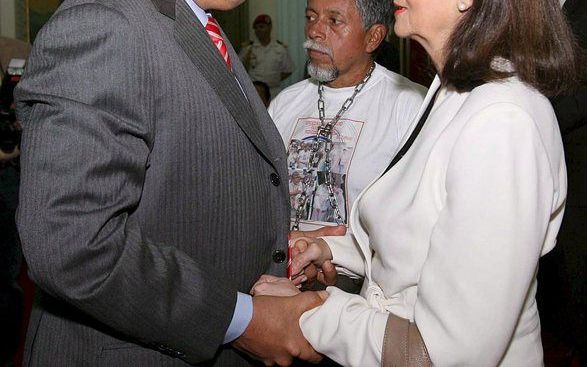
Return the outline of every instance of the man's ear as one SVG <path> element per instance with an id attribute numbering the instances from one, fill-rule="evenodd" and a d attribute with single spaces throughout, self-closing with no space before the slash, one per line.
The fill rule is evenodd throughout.
<path id="1" fill-rule="evenodd" d="M 366 44 L 365 51 L 368 53 L 373 53 L 379 46 L 385 38 L 388 30 L 387 27 L 381 24 L 376 24 L 371 26 L 369 30 L 367 31 L 365 36 Z"/>

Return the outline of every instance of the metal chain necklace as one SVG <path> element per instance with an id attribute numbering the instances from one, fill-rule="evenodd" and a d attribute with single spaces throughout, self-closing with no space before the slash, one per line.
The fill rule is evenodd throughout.
<path id="1" fill-rule="evenodd" d="M 344 113 L 350 108 L 354 101 L 355 97 L 359 94 L 371 77 L 375 66 L 373 63 L 365 76 L 354 88 L 353 94 L 347 98 L 335 116 L 327 122 L 325 116 L 324 85 L 321 81 L 318 86 L 318 108 L 320 124 L 314 137 L 313 142 L 308 161 L 308 169 L 302 182 L 301 193 L 296 200 L 297 208 L 292 230 L 299 230 L 299 223 L 303 219 L 308 198 L 307 191 L 309 183 L 314 183 L 313 177 L 319 162 L 322 157 L 318 154 L 320 150 L 321 145 L 324 145 L 325 184 L 328 191 L 328 198 L 330 206 L 333 210 L 336 223 L 339 225 L 344 223 L 336 197 L 335 190 L 331 173 L 331 165 L 330 154 L 333 148 L 332 133 L 334 128 Z"/>

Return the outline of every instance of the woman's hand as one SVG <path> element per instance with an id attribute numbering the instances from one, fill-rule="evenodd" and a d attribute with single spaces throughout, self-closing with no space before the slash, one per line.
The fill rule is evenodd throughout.
<path id="1" fill-rule="evenodd" d="M 252 296 L 294 296 L 302 292 L 288 279 L 283 277 L 278 277 L 266 274 L 261 276 L 257 282 L 253 286 L 250 292 Z"/>
<path id="2" fill-rule="evenodd" d="M 334 266 L 331 262 L 332 258 L 332 254 L 328 245 L 323 239 L 306 237 L 302 237 L 295 240 L 292 250 L 292 276 L 295 285 L 300 284 L 308 280 L 312 281 L 317 278 L 320 282 L 326 285 L 334 285 L 336 282 L 336 270 Z"/>

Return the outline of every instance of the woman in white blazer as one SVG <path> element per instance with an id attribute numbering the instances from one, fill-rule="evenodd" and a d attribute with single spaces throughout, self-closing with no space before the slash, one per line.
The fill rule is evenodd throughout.
<path id="1" fill-rule="evenodd" d="M 351 214 L 350 226 L 355 235 L 298 241 L 299 254 L 293 259 L 294 274 L 303 272 L 304 266 L 332 261 L 340 271 L 365 277 L 361 295 L 349 294 L 330 286 L 325 304 L 303 314 L 300 323 L 304 335 L 317 351 L 345 366 L 381 366 L 384 349 L 388 365 L 395 365 L 418 345 L 401 332 L 402 327 L 420 338 L 434 366 L 539 366 L 543 364 L 539 317 L 535 299 L 538 258 L 553 249 L 563 213 L 566 194 L 566 174 L 562 144 L 556 117 L 546 96 L 555 95 L 573 86 L 579 65 L 578 54 L 557 0 L 395 0 L 395 34 L 417 40 L 427 50 L 438 72 L 420 113 L 419 133 L 400 160 L 362 192 Z M 265 278 L 254 290 L 254 294 L 282 293 L 283 282 Z"/>

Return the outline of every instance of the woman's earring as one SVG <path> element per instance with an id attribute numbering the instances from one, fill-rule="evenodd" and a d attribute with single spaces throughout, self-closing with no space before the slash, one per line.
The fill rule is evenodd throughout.
<path id="1" fill-rule="evenodd" d="M 467 9 L 467 3 L 466 5 L 463 1 L 459 1 L 457 7 L 460 12 L 465 12 Z"/>

